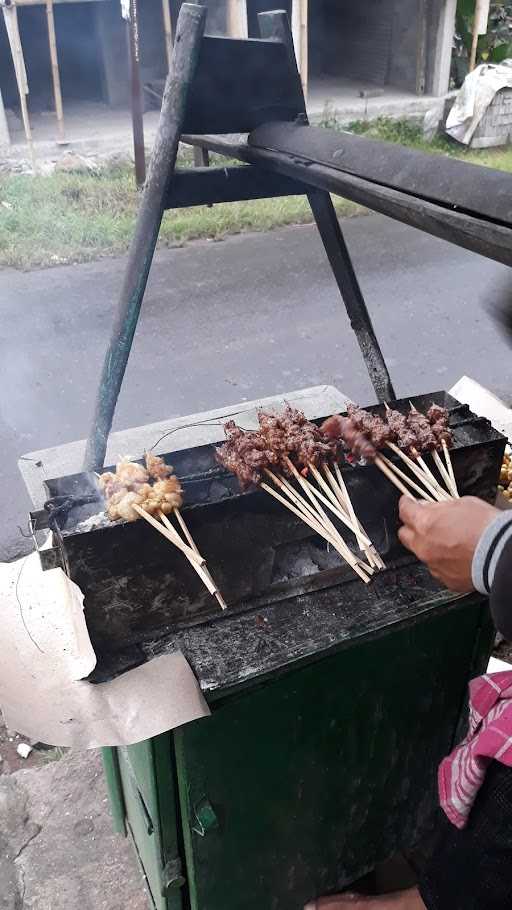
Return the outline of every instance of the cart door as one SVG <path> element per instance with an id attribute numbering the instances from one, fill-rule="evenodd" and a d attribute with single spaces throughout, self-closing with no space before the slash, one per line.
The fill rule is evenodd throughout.
<path id="1" fill-rule="evenodd" d="M 174 776 L 171 753 L 172 741 L 169 733 L 131 746 L 116 749 L 125 810 L 125 822 L 134 843 L 155 910 L 182 910 L 181 890 L 184 882 L 177 845 L 176 816 L 176 807 L 174 791 Z"/>
<path id="2" fill-rule="evenodd" d="M 407 630 L 391 625 L 379 639 L 355 640 L 344 650 L 212 704 L 212 715 L 175 730 L 176 758 L 191 910 L 296 910 L 312 898 L 345 887 L 400 850 L 416 843 L 429 830 L 437 804 L 436 773 L 439 760 L 453 748 L 468 681 L 475 668 L 475 659 L 489 654 L 492 632 L 481 607 L 482 600 L 474 599 L 439 616 L 427 612 Z"/>

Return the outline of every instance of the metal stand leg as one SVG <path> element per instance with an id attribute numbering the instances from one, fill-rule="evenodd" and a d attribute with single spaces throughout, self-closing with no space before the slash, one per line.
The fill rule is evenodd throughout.
<path id="1" fill-rule="evenodd" d="M 185 3 L 181 7 L 178 21 L 171 68 L 167 78 L 158 130 L 154 146 L 148 175 L 142 196 L 134 234 L 130 247 L 125 275 L 111 337 L 105 359 L 84 461 L 84 470 L 97 470 L 103 467 L 108 438 L 118 397 L 128 360 L 148 278 L 171 180 L 174 171 L 179 141 L 184 121 L 188 90 L 196 70 L 206 17 L 206 7 Z"/>
<path id="2" fill-rule="evenodd" d="M 332 269 L 346 308 L 352 328 L 356 335 L 370 378 L 379 401 L 392 400 L 396 397 L 384 358 L 379 345 L 351 260 L 332 201 L 328 193 L 314 190 L 308 193 L 309 202 Z"/>

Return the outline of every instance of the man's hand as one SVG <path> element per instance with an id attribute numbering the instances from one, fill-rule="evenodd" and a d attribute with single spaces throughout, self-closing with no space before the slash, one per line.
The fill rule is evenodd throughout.
<path id="1" fill-rule="evenodd" d="M 432 575 L 451 590 L 463 593 L 473 590 L 471 570 L 473 557 L 478 542 L 483 532 L 499 513 L 498 509 L 475 497 L 466 497 L 450 502 L 437 503 L 415 502 L 403 496 L 400 502 L 400 515 L 403 525 L 399 532 L 399 537 L 403 545 L 413 552 L 423 562 L 427 565 Z"/>

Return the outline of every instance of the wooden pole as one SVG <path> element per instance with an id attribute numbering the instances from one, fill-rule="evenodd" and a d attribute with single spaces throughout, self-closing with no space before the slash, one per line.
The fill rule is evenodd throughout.
<path id="1" fill-rule="evenodd" d="M 130 68 L 131 106 L 132 125 L 136 182 L 138 187 L 142 187 L 145 181 L 146 173 L 144 139 L 143 113 L 142 90 L 141 86 L 139 60 L 140 62 L 137 4 L 136 0 L 130 0 L 130 17 L 127 23 L 128 33 Z"/>
<path id="2" fill-rule="evenodd" d="M 28 84 L 19 29 L 16 5 L 8 7 L 2 6 L 5 24 L 12 56 L 20 102 L 23 123 L 25 135 L 28 145 L 33 166 L 35 167 L 35 160 L 33 146 L 33 141 L 26 97 L 28 94 Z"/>
<path id="3" fill-rule="evenodd" d="M 248 31 L 247 0 L 228 0 L 227 15 L 228 35 L 234 38 L 247 39 Z"/>
<path id="4" fill-rule="evenodd" d="M 49 43 L 55 108 L 57 119 L 59 141 L 65 141 L 64 120 L 61 88 L 57 49 L 53 4 L 53 0 L 46 0 L 46 9 Z"/>
<path id="5" fill-rule="evenodd" d="M 308 88 L 309 66 L 309 31 L 308 27 L 309 5 L 309 0 L 301 0 L 301 11 L 300 32 L 301 36 L 300 51 L 300 71 L 304 94 L 307 100 Z"/>
<path id="6" fill-rule="evenodd" d="M 166 52 L 168 65 L 168 69 L 170 69 L 172 53 L 172 26 L 170 10 L 170 0 L 162 0 L 162 7 L 164 28 Z"/>
<path id="7" fill-rule="evenodd" d="M 307 96 L 308 78 L 308 0 L 292 0 L 292 29 L 294 48 L 304 93 Z"/>
<path id="8" fill-rule="evenodd" d="M 475 69 L 476 63 L 479 35 L 486 34 L 488 26 L 488 22 L 490 7 L 490 0 L 476 0 L 473 27 L 473 34 L 472 45 L 469 64 L 469 71 L 471 72 Z"/>

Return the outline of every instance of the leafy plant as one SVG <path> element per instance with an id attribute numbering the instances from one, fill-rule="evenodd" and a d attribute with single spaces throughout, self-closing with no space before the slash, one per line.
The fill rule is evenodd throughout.
<path id="1" fill-rule="evenodd" d="M 477 64 L 486 62 L 491 63 L 499 63 L 512 55 L 512 2 L 500 1 L 491 4 L 487 34 L 479 36 L 477 48 Z M 454 77 L 457 84 L 461 84 L 467 72 L 473 37 L 473 27 L 475 8 L 475 0 L 458 0 L 456 24 L 454 72 Z"/>

